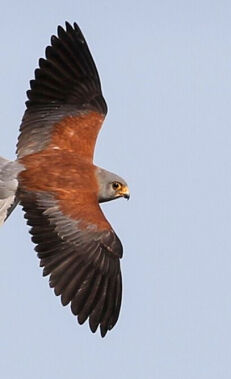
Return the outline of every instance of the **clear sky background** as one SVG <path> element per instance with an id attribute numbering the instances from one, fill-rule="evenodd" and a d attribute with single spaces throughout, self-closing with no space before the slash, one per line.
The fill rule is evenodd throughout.
<path id="1" fill-rule="evenodd" d="M 129 203 L 122 200 L 106 204 L 104 210 L 124 244 L 122 267 L 124 287 L 122 308 L 118 325 L 104 338 L 90 332 L 87 325 L 79 326 L 68 308 L 63 308 L 48 286 L 48 280 L 44 279 L 20 207 L 0 230 L 0 287 L 1 295 L 0 328 L 0 377 L 6 379 L 109 379 L 230 379 L 231 373 L 231 96 L 231 1 L 163 1 L 121 1 L 41 0 L 37 2 L 17 0 L 1 3 L 0 42 L 1 49 L 0 72 L 0 155 L 13 159 L 20 121 L 24 111 L 25 93 L 36 66 L 58 25 L 66 20 L 78 23 L 86 37 L 99 71 L 109 112 L 97 144 L 95 163 L 124 176 L 130 185 L 131 197 Z"/>

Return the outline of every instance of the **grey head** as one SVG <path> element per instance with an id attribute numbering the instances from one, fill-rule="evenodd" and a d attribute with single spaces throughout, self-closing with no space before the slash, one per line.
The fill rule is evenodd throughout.
<path id="1" fill-rule="evenodd" d="M 101 168 L 97 167 L 96 168 L 96 177 L 98 182 L 99 188 L 98 199 L 99 203 L 110 201 L 121 197 L 128 199 L 130 198 L 130 194 L 129 191 L 128 186 L 125 180 L 117 175 Z"/>

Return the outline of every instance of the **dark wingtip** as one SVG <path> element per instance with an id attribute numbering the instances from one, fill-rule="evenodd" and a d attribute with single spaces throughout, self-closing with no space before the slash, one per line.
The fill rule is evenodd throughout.
<path id="1" fill-rule="evenodd" d="M 91 316 L 89 318 L 89 324 L 90 330 L 93 332 L 91 333 L 95 333 L 98 327 L 98 323 L 95 323 Z"/>
<path id="2" fill-rule="evenodd" d="M 98 72 L 84 36 L 76 22 L 72 24 L 66 21 L 64 26 L 59 25 L 57 28 L 57 36 L 52 35 L 50 46 L 46 47 L 45 54 L 46 59 L 39 60 L 39 68 L 35 70 L 35 76 L 36 84 L 31 91 L 27 93 L 28 100 L 25 102 L 28 109 L 37 105 L 41 106 L 49 104 L 51 105 L 70 104 L 77 109 L 95 110 L 105 115 L 107 112 L 107 106 L 102 94 L 101 86 Z"/>
<path id="3" fill-rule="evenodd" d="M 102 325 L 100 325 L 100 329 L 101 337 L 104 338 L 108 330 L 107 328 L 106 328 Z"/>
<path id="4" fill-rule="evenodd" d="M 68 32 L 72 32 L 74 30 L 71 24 L 67 21 L 65 23 L 67 33 Z"/>
<path id="5" fill-rule="evenodd" d="M 65 32 L 65 31 L 62 26 L 59 25 L 57 28 L 57 34 L 60 39 L 62 36 Z"/>

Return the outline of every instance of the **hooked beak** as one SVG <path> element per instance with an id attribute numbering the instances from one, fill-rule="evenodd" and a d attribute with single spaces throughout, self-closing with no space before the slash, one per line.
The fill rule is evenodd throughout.
<path id="1" fill-rule="evenodd" d="M 130 194 L 129 190 L 127 186 L 124 186 L 119 193 L 120 195 L 121 196 L 128 200 L 129 200 L 130 196 Z"/>

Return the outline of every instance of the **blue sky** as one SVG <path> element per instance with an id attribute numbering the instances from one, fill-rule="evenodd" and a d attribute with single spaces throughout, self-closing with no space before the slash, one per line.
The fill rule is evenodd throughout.
<path id="1" fill-rule="evenodd" d="M 97 144 L 95 159 L 97 164 L 126 178 L 131 190 L 130 202 L 120 201 L 105 204 L 103 209 L 123 242 L 124 254 L 122 265 L 124 287 L 122 308 L 118 324 L 104 339 L 90 333 L 87 325 L 79 326 L 68 308 L 63 308 L 48 286 L 47 279 L 43 278 L 21 209 L 17 209 L 0 231 L 1 249 L 0 282 L 1 295 L 0 338 L 0 373 L 6 379 L 48 378 L 115 379 L 141 378 L 150 379 L 228 379 L 231 375 L 230 357 L 231 353 L 231 172 L 231 4 L 227 1 L 121 1 L 48 1 L 33 2 L 23 1 L 6 2 L 1 6 L 0 121 L 0 155 L 13 159 L 20 121 L 24 111 L 25 93 L 38 61 L 56 30 L 58 24 L 64 25 L 65 20 L 78 23 L 85 35 L 97 65 L 109 111 Z"/>

